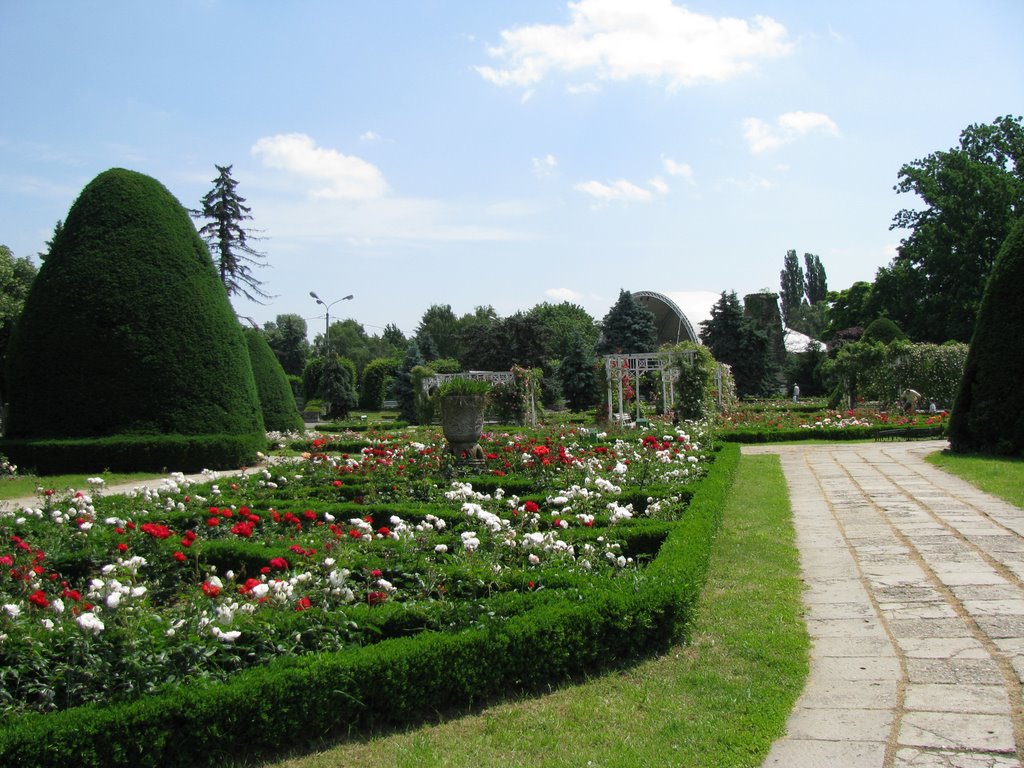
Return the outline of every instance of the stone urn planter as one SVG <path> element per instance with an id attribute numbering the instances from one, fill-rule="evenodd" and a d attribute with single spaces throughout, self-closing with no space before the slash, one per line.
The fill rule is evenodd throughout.
<path id="1" fill-rule="evenodd" d="M 483 429 L 485 408 L 487 399 L 485 394 L 450 394 L 439 397 L 442 430 L 448 443 L 448 449 L 457 459 L 464 460 L 479 461 L 484 459 L 484 453 L 478 442 Z"/>

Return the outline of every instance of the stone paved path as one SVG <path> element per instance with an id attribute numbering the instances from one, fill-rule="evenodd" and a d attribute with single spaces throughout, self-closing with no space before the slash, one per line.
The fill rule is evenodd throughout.
<path id="1" fill-rule="evenodd" d="M 1021 682 L 1024 677 L 1024 511 L 986 494 L 922 461 L 923 455 L 946 447 L 945 442 L 930 442 L 810 446 L 760 446 L 743 451 L 779 454 L 789 488 L 806 590 L 806 618 L 813 645 L 809 681 L 788 722 L 787 736 L 776 742 L 764 765 L 791 768 L 1021 768 L 1024 745 Z"/>

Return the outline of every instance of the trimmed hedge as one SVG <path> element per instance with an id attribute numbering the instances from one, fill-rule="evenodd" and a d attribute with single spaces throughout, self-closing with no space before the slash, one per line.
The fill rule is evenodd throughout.
<path id="1" fill-rule="evenodd" d="M 41 475 L 100 472 L 107 470 L 119 472 L 142 471 L 164 472 L 169 471 L 196 472 L 205 469 L 238 468 L 252 464 L 257 452 L 268 450 L 268 444 L 264 433 L 234 435 L 222 434 L 200 435 L 124 435 L 93 439 L 82 438 L 25 440 L 21 439 L 0 440 L 0 452 L 22 467 Z"/>
<path id="2" fill-rule="evenodd" d="M 1024 455 L 1024 390 L 1021 385 L 1024 380 L 1024 304 L 1021 300 L 1020 291 L 1024 273 L 1024 217 L 1020 217 L 1000 248 L 986 287 L 967 358 L 964 375 L 951 417 L 950 434 L 952 449 L 957 452 L 976 452 L 1000 455 Z"/>
<path id="3" fill-rule="evenodd" d="M 511 690 L 534 691 L 664 648 L 686 635 L 707 571 L 712 543 L 739 458 L 737 446 L 722 446 L 681 522 L 675 523 L 653 562 L 637 579 L 613 579 L 579 583 L 574 600 L 540 600 L 533 609 L 490 627 L 448 634 L 429 631 L 343 652 L 286 658 L 235 675 L 228 683 L 181 686 L 164 694 L 108 707 L 86 706 L 53 714 L 25 716 L 0 732 L 0 764 L 53 767 L 220 765 L 230 758 L 280 750 L 333 735 L 340 736 L 383 727 L 418 723 L 440 711 L 482 702 Z"/>
<path id="4" fill-rule="evenodd" d="M 271 349 L 264 335 L 255 328 L 244 329 L 249 356 L 265 427 L 267 430 L 284 432 L 304 430 L 304 423 L 296 405 L 291 384 L 278 359 Z"/>
<path id="5" fill-rule="evenodd" d="M 240 328 L 208 252 L 184 208 L 159 182 L 143 174 L 114 168 L 99 175 L 86 186 L 70 210 L 32 286 L 8 352 L 9 403 L 6 436 L 17 439 L 107 438 L 118 435 L 238 436 L 222 442 L 229 453 L 215 456 L 216 439 L 192 441 L 212 455 L 167 464 L 177 469 L 202 464 L 212 467 L 238 466 L 237 446 L 253 444 L 264 431 L 252 372 Z M 115 458 L 89 457 L 89 465 L 114 468 Z M 97 441 L 97 452 L 109 446 Z"/>
<path id="6" fill-rule="evenodd" d="M 809 440 L 847 441 L 877 439 L 885 436 L 883 433 L 899 430 L 904 437 L 913 438 L 917 430 L 924 436 L 934 437 L 936 426 L 914 427 L 898 427 L 883 425 L 860 427 L 848 427 L 832 429 L 824 428 L 763 430 L 746 432 L 742 431 L 725 432 L 717 434 L 716 439 L 723 442 L 752 444 Z"/>

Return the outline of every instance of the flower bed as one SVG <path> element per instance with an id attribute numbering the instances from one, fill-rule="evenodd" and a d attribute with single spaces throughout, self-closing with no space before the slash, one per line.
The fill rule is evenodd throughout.
<path id="1" fill-rule="evenodd" d="M 802 406 L 779 405 L 775 407 L 764 407 L 733 411 L 723 416 L 716 428 L 718 438 L 723 441 L 746 443 L 803 440 L 809 439 L 842 440 L 872 439 L 884 431 L 895 429 L 922 429 L 931 434 L 938 428 L 945 428 L 948 421 L 948 413 L 944 411 L 933 414 L 918 414 L 889 413 L 867 408 L 843 411 L 827 409 L 811 411 Z"/>
<path id="2" fill-rule="evenodd" d="M 490 434 L 481 441 L 488 457 L 477 475 L 460 477 L 430 433 L 380 436 L 356 453 L 331 453 L 320 437 L 300 459 L 250 472 L 236 481 L 189 486 L 179 477 L 135 497 L 43 496 L 38 508 L 5 514 L 0 521 L 0 658 L 1 755 L 6 764 L 217 764 L 217 751 L 277 747 L 304 737 L 267 723 L 286 715 L 332 731 L 416 719 L 425 709 L 477 701 L 509 687 L 526 690 L 663 646 L 682 633 L 699 588 L 720 501 L 735 459 L 717 460 L 696 434 L 650 435 L 593 443 L 572 431 L 561 434 Z M 160 752 L 188 722 L 190 746 Z M 200 715 L 231 700 L 232 713 L 204 723 Z M 709 466 L 722 476 L 705 480 Z"/>

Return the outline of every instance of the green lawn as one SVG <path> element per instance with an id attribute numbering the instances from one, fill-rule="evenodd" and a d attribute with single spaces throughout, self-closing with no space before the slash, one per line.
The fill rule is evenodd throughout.
<path id="1" fill-rule="evenodd" d="M 926 460 L 938 467 L 960 477 L 986 492 L 994 495 L 1024 509 L 1024 459 L 1019 458 L 953 454 L 947 451 L 930 454 Z"/>
<path id="2" fill-rule="evenodd" d="M 108 472 L 97 475 L 73 474 L 42 476 L 29 475 L 0 478 L 0 500 L 31 496 L 35 494 L 37 488 L 51 489 L 59 493 L 71 488 L 85 491 L 91 488 L 86 478 L 93 476 L 103 477 L 107 487 L 122 483 L 140 482 L 165 476 L 158 473 L 112 473 Z"/>
<path id="3" fill-rule="evenodd" d="M 630 766 L 723 767 L 760 765 L 773 740 L 783 733 L 785 720 L 807 677 L 809 641 L 802 621 L 801 586 L 785 483 L 776 456 L 743 456 L 725 516 L 691 643 L 624 669 L 535 698 L 499 703 L 474 713 L 416 729 L 324 747 L 325 751 L 267 765 L 277 768 L 312 768 L 374 766 Z"/>

